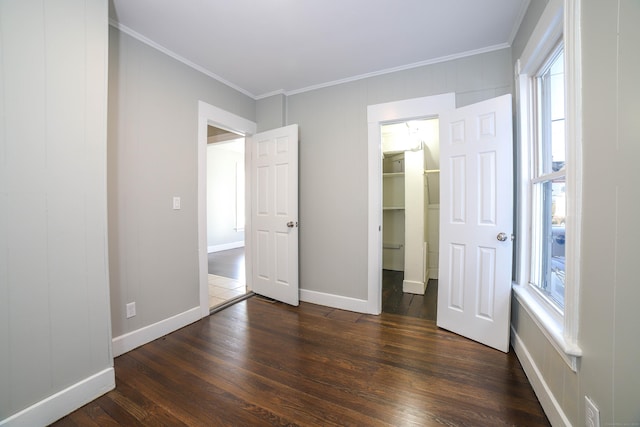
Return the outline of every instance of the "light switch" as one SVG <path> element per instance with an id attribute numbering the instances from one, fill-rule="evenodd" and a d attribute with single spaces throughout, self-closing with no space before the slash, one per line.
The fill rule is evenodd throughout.
<path id="1" fill-rule="evenodd" d="M 178 210 L 181 209 L 181 201 L 180 197 L 175 196 L 174 198 L 173 196 L 173 208 L 174 210 Z"/>

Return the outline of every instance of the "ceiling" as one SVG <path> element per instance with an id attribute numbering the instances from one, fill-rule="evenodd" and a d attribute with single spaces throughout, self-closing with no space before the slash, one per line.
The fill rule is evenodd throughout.
<path id="1" fill-rule="evenodd" d="M 255 99 L 277 93 L 292 94 L 341 82 L 507 47 L 511 44 L 530 0 L 179 0 L 110 0 L 111 24 Z"/>

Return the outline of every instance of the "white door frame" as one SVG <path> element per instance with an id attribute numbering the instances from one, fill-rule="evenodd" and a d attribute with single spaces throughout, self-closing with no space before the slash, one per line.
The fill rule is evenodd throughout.
<path id="1" fill-rule="evenodd" d="M 197 201 L 198 235 L 199 304 L 201 317 L 209 316 L 208 277 L 207 236 L 206 205 L 206 166 L 207 126 L 209 125 L 243 135 L 245 139 L 245 195 L 246 199 L 245 208 L 247 213 L 251 211 L 251 198 L 250 193 L 251 178 L 250 173 L 251 167 L 251 152 L 247 145 L 249 137 L 256 133 L 257 127 L 256 123 L 226 111 L 202 101 L 198 101 L 198 127 L 197 150 L 198 163 L 197 178 Z M 246 223 L 245 230 L 245 260 L 247 284 L 247 290 L 250 290 L 251 264 L 251 229 L 250 215 L 246 214 L 245 219 Z"/>
<path id="2" fill-rule="evenodd" d="M 380 126 L 383 124 L 439 116 L 441 112 L 455 109 L 455 93 L 444 94 L 368 106 L 367 116 L 368 120 L 368 220 L 368 286 L 367 309 L 370 314 L 380 314 L 382 309 L 381 293 L 382 289 L 381 275 L 382 271 L 382 243 L 381 238 L 382 216 L 382 159 Z"/>

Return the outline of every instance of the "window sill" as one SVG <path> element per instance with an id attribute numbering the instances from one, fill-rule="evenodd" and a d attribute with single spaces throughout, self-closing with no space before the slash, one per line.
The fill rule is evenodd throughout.
<path id="1" fill-rule="evenodd" d="M 525 286 L 514 284 L 513 288 L 516 298 L 543 333 L 548 340 L 571 369 L 575 373 L 577 370 L 578 361 L 582 355 L 582 351 L 580 347 L 567 341 L 563 333 L 564 329 L 563 318 L 551 314 L 549 308 L 545 307 L 539 296 L 535 294 Z"/>

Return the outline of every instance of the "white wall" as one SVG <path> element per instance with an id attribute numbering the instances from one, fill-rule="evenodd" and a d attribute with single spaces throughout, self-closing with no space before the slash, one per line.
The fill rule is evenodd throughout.
<path id="1" fill-rule="evenodd" d="M 622 0 L 618 2 L 583 0 L 581 25 L 583 34 L 583 180 L 581 286 L 579 306 L 580 318 L 578 342 L 583 354 L 576 373 L 572 372 L 516 299 L 513 303 L 512 323 L 530 354 L 530 363 L 534 363 L 551 396 L 573 426 L 585 425 L 584 395 L 589 395 L 600 409 L 600 425 L 638 425 L 640 421 L 638 398 L 640 391 L 640 343 L 636 326 L 640 323 L 638 275 L 636 250 L 640 235 L 636 220 L 640 217 L 640 202 L 637 185 L 640 180 L 640 170 L 636 165 L 640 152 L 638 118 L 640 114 L 640 86 L 637 81 L 640 71 L 638 48 L 640 41 L 640 5 L 635 0 Z"/>
<path id="2" fill-rule="evenodd" d="M 197 176 L 198 101 L 202 101 L 253 121 L 255 114 L 255 101 L 112 27 L 109 34 L 109 112 L 108 125 L 109 235 L 112 325 L 114 339 L 124 338 L 171 318 L 186 313 L 192 313 L 199 304 Z M 137 315 L 126 320 L 125 305 L 136 301 Z M 181 197 L 181 210 L 172 210 L 172 199 L 175 195 Z"/>
<path id="3" fill-rule="evenodd" d="M 512 92 L 512 73 L 510 48 L 487 53 L 343 84 L 289 96 L 287 100 L 287 122 L 300 124 L 300 287 L 305 290 L 363 300 L 367 300 L 367 190 L 367 106 L 381 103 L 451 92 L 455 92 L 458 106 L 464 105 Z"/>
<path id="4" fill-rule="evenodd" d="M 207 144 L 207 245 L 210 252 L 244 246 L 244 231 L 236 231 L 236 206 L 237 196 L 236 187 L 237 183 L 236 174 L 237 164 L 244 170 L 244 150 L 239 151 L 230 147 L 230 144 L 244 146 L 244 138 L 232 142 Z"/>
<path id="5" fill-rule="evenodd" d="M 112 364 L 107 265 L 106 144 L 107 76 L 107 1 L 64 0 L 53 2 L 23 0 L 0 3 L 0 424 L 45 425 L 115 386 Z"/>

